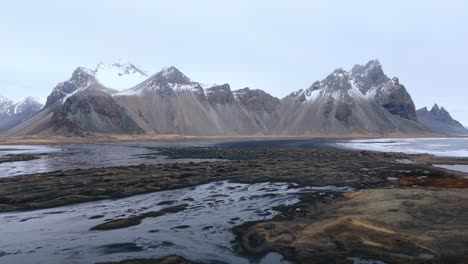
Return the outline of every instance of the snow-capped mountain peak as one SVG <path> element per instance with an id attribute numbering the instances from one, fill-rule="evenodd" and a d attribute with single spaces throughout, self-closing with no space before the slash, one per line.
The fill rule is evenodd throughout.
<path id="1" fill-rule="evenodd" d="M 302 89 L 290 94 L 288 97 L 303 103 L 321 103 L 345 101 L 345 103 L 363 101 L 373 101 L 379 104 L 392 114 L 411 120 L 416 120 L 416 114 L 414 104 L 410 96 L 403 85 L 402 86 L 397 78 L 390 79 L 382 70 L 382 66 L 378 60 L 372 60 L 364 65 L 356 65 L 348 72 L 342 69 L 336 69 L 322 81 L 318 81 L 308 88 L 303 90 Z"/>
<path id="2" fill-rule="evenodd" d="M 178 69 L 173 66 L 169 66 L 171 67 L 166 67 L 164 68 L 159 72 L 153 76 L 159 83 L 163 83 L 184 84 L 188 84 L 193 83 L 191 79 L 189 78 Z"/>
<path id="3" fill-rule="evenodd" d="M 144 70 L 140 67 L 126 60 L 121 59 L 116 62 L 107 64 L 108 63 L 101 62 L 98 64 L 93 72 L 100 83 L 107 87 L 119 90 L 122 90 L 130 88 L 142 82 L 149 77 L 148 72 Z"/>
<path id="4" fill-rule="evenodd" d="M 170 94 L 178 92 L 184 92 L 188 91 L 193 92 L 200 95 L 205 93 L 202 85 L 198 83 L 193 81 L 174 66 L 169 66 L 171 67 L 166 67 L 143 82 L 132 88 L 123 91 L 117 94 L 117 96 L 132 95 L 138 95 L 142 93 L 151 93 L 156 92 Z"/>
<path id="5" fill-rule="evenodd" d="M 76 91 L 85 89 L 93 84 L 97 82 L 95 75 L 93 71 L 87 68 L 83 67 L 79 67 L 74 70 L 70 79 L 66 81 L 60 83 L 52 90 L 51 94 L 47 97 L 46 106 L 47 107 L 51 105 L 60 100 L 61 99 L 63 103 L 68 96 L 75 93 Z"/>

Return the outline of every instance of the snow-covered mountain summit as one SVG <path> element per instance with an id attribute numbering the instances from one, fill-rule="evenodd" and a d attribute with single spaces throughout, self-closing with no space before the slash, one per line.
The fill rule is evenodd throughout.
<path id="1" fill-rule="evenodd" d="M 320 100 L 325 101 L 332 97 L 335 101 L 350 100 L 361 100 L 374 101 L 381 105 L 390 113 L 410 120 L 416 120 L 415 106 L 409 94 L 396 77 L 391 79 L 383 72 L 381 64 L 378 60 L 372 60 L 364 65 L 355 65 L 350 72 L 344 70 L 340 68 L 335 70 L 322 81 L 316 81 L 313 85 L 306 89 L 302 89 L 292 93 L 287 97 L 295 98 L 299 101 L 313 103 Z"/>
<path id="2" fill-rule="evenodd" d="M 136 86 L 118 93 L 117 95 L 139 95 L 149 93 L 172 94 L 176 92 L 183 92 L 187 91 L 194 92 L 198 94 L 204 94 L 203 86 L 199 83 L 193 81 L 174 66 L 164 68 L 160 71 L 137 85 Z"/>
<path id="3" fill-rule="evenodd" d="M 122 90 L 130 88 L 142 82 L 147 79 L 151 75 L 140 67 L 126 60 L 120 60 L 113 63 L 108 64 L 101 62 L 97 66 L 93 71 L 98 81 L 105 86 L 113 89 Z"/>
<path id="4" fill-rule="evenodd" d="M 85 90 L 90 87 L 99 87 L 100 90 L 105 90 L 111 94 L 116 92 L 119 90 L 124 90 L 132 87 L 144 81 L 149 77 L 148 73 L 137 66 L 126 60 L 120 60 L 112 64 L 99 63 L 94 70 L 83 67 L 76 68 L 69 80 L 59 83 L 53 90 L 47 99 L 46 107 L 51 105 L 60 99 L 64 102 L 68 97 L 73 95 L 78 92 Z"/>
<path id="5" fill-rule="evenodd" d="M 91 70 L 83 67 L 79 67 L 74 70 L 71 77 L 67 81 L 61 82 L 53 89 L 51 93 L 47 98 L 46 107 L 50 106 L 60 100 L 64 101 L 63 99 L 80 90 L 86 89 L 91 86 L 97 82 L 94 72 Z"/>

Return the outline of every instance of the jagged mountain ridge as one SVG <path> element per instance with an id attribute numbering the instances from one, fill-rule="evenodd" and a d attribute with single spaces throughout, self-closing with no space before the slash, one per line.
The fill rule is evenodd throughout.
<path id="1" fill-rule="evenodd" d="M 347 134 L 352 133 L 386 133 L 390 132 L 405 133 L 418 133 L 423 132 L 427 129 L 417 122 L 414 103 L 404 86 L 400 84 L 397 78 L 390 79 L 383 72 L 380 62 L 375 60 L 363 65 L 355 65 L 350 73 L 342 69 L 337 69 L 321 81 L 317 81 L 308 88 L 299 90 L 282 99 L 282 115 L 280 127 L 285 129 L 284 133 L 290 134 L 327 133 Z"/>
<path id="2" fill-rule="evenodd" d="M 119 91 L 107 88 L 98 80 L 96 71 L 78 67 L 69 80 L 61 83 L 54 88 L 43 111 L 31 119 L 28 124 L 22 124 L 9 131 L 10 134 L 60 133 L 65 134 L 104 133 L 139 133 L 162 134 L 203 135 L 272 134 L 306 134 L 319 133 L 338 134 L 361 133 L 427 133 L 428 129 L 418 122 L 413 101 L 404 86 L 400 84 L 398 78 L 391 79 L 385 75 L 379 62 L 375 60 L 363 65 L 357 65 L 349 72 L 338 69 L 321 81 L 317 81 L 308 88 L 296 91 L 280 100 L 263 91 L 246 88 L 232 91 L 229 84 L 207 86 L 190 79 L 175 67 L 167 67 L 136 85 L 127 89 Z M 111 107 L 107 110 L 102 104 L 106 104 Z M 101 99 L 92 99 L 97 96 Z"/>
<path id="3" fill-rule="evenodd" d="M 466 128 L 460 123 L 452 118 L 448 111 L 444 107 L 440 107 L 436 104 L 430 110 L 426 107 L 417 110 L 417 114 L 418 120 L 433 131 L 444 134 L 451 135 L 468 135 L 468 129 Z"/>
<path id="4" fill-rule="evenodd" d="M 228 83 L 205 88 L 200 83 L 193 81 L 173 66 L 165 68 L 140 84 L 134 87 L 114 95 L 115 100 L 126 109 L 143 130 L 147 133 L 174 134 L 209 135 L 245 134 L 268 133 L 270 128 L 266 123 L 272 122 L 263 120 L 269 118 L 268 113 L 258 109 L 251 111 L 246 108 L 245 101 L 238 101 Z"/>
<path id="5" fill-rule="evenodd" d="M 364 95 L 370 98 L 374 98 L 375 100 L 392 114 L 406 119 L 413 120 L 417 120 L 415 105 L 411 97 L 404 86 L 399 81 L 397 77 L 390 79 L 383 71 L 382 66 L 378 60 L 372 60 L 365 65 L 356 65 L 351 69 L 350 78 L 352 85 L 356 86 L 361 92 Z"/>
<path id="6" fill-rule="evenodd" d="M 44 106 L 31 97 L 28 97 L 18 102 L 15 102 L 4 97 L 0 97 L 0 132 L 5 131 L 17 125 L 39 111 L 43 107 Z"/>

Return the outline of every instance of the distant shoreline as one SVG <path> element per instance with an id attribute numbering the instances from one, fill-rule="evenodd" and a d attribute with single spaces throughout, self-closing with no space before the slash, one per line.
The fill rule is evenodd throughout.
<path id="1" fill-rule="evenodd" d="M 149 135 L 145 134 L 141 135 L 113 134 L 93 134 L 82 137 L 52 136 L 45 135 L 37 136 L 0 136 L 0 145 L 44 145 L 69 144 L 88 143 L 111 142 L 149 141 L 174 141 L 205 140 L 209 141 L 214 140 L 262 140 L 267 139 L 271 140 L 278 139 L 292 139 L 325 138 L 350 139 L 397 138 L 463 138 L 462 136 L 458 137 L 432 133 L 422 134 L 405 134 L 397 133 L 375 134 L 357 134 L 319 134 L 297 135 L 234 135 L 212 136 L 201 136 L 183 135 L 171 134 Z"/>

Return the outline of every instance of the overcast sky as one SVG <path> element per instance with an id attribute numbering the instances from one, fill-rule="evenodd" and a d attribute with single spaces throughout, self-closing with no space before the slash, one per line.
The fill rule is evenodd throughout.
<path id="1" fill-rule="evenodd" d="M 15 99 L 31 95 L 43 101 L 58 82 L 68 79 L 77 66 L 95 67 L 99 61 L 112 62 L 122 58 L 127 59 L 153 72 L 165 66 L 174 65 L 195 81 L 207 83 L 229 83 L 233 89 L 247 87 L 263 89 L 278 97 L 282 97 L 297 89 L 309 87 L 314 81 L 322 79 L 336 68 L 350 69 L 354 64 L 362 64 L 377 57 L 389 77 L 398 76 L 411 94 L 418 108 L 436 103 L 446 107 L 456 119 L 468 125 L 468 14 L 468 1 L 392 0 L 254 1 L 250 0 L 220 1 L 149 0 L 145 1 L 91 0 L 69 1 L 36 0 L 26 1 L 3 1 L 0 11 L 0 94 Z"/>

